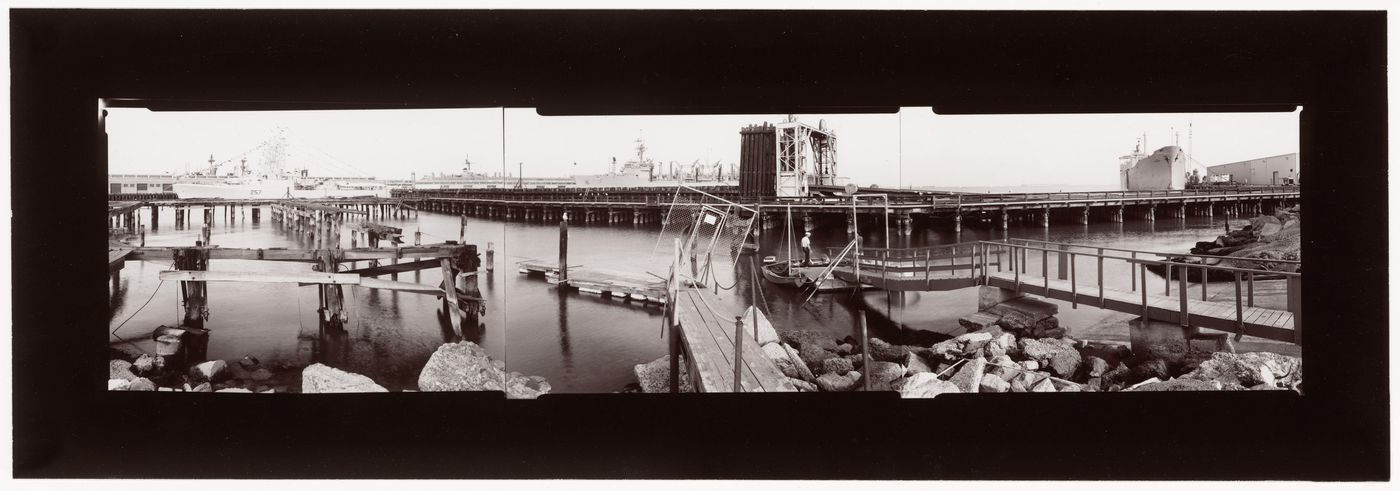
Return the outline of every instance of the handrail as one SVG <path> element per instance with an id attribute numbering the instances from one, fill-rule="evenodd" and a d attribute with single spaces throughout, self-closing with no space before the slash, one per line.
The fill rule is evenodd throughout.
<path id="1" fill-rule="evenodd" d="M 1257 269 L 1237 268 L 1225 266 L 1189 263 L 1182 263 L 1163 260 L 1140 259 L 1128 257 L 1108 255 L 1102 255 L 1086 252 L 1076 252 L 1063 249 L 1056 249 L 1044 248 L 998 241 L 980 241 L 992 244 L 1000 244 L 1015 248 L 1045 252 L 1062 253 L 1099 257 L 1122 260 L 1128 262 L 1146 264 L 1160 264 L 1174 267 L 1218 269 L 1218 270 L 1273 274 L 1288 276 L 1301 276 L 1302 273 Z M 1226 256 L 1207 256 L 1219 258 L 1230 258 Z M 1250 258 L 1231 258 L 1252 261 Z M 1130 252 L 1144 252 L 1142 251 L 1126 251 Z M 1098 247 L 1090 247 L 1096 249 Z"/>
<path id="2" fill-rule="evenodd" d="M 1290 264 L 1301 264 L 1301 260 L 1270 259 L 1256 258 L 1241 258 L 1228 256 L 1208 255 L 1204 255 L 1184 253 L 1168 253 L 1140 250 L 1106 247 L 1092 246 L 1069 243 L 1020 238 L 1011 238 L 1007 241 L 1021 241 L 1093 249 L 1098 249 L 1114 251 L 1147 254 L 1153 254 L 1161 256 L 1174 257 L 1189 257 L 1246 260 L 1256 262 L 1268 262 Z"/>

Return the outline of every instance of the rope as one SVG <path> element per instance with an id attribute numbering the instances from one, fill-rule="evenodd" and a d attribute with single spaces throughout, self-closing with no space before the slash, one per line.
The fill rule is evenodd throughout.
<path id="1" fill-rule="evenodd" d="M 160 280 L 160 282 L 155 289 L 142 306 L 135 311 L 108 334 L 115 336 L 116 331 L 120 330 L 123 326 L 143 310 L 151 301 L 164 283 L 164 280 Z M 118 336 L 116 336 L 118 339 L 122 339 L 122 341 L 130 343 L 129 341 L 126 341 Z M 137 349 L 141 349 L 138 345 Z"/>

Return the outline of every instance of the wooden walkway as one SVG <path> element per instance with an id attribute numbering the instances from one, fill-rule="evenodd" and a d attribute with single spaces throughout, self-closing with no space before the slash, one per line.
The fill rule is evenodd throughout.
<path id="1" fill-rule="evenodd" d="M 674 307 L 691 383 L 700 392 L 734 392 L 736 320 L 717 314 L 711 307 L 720 308 L 720 299 L 709 290 L 680 287 Z M 795 392 L 796 388 L 765 354 L 754 339 L 746 335 L 740 344 L 741 362 L 739 383 L 741 392 Z"/>
<path id="2" fill-rule="evenodd" d="M 525 260 L 517 263 L 521 274 L 542 276 L 552 284 L 575 288 L 582 292 L 655 304 L 665 304 L 666 286 L 662 279 L 648 275 L 601 269 L 572 266 L 568 268 L 567 279 L 560 281 L 558 263 L 541 260 Z"/>
<path id="3" fill-rule="evenodd" d="M 1299 332 L 1294 325 L 1294 316 L 1291 312 L 1257 307 L 1237 306 L 1234 302 L 1226 303 L 1187 299 L 1187 323 L 1192 326 L 1293 343 L 1299 343 Z M 1100 288 L 1092 285 L 1073 285 L 1067 280 L 1050 279 L 1037 275 L 1020 274 L 1019 279 L 1013 270 L 987 273 L 987 285 L 1132 314 L 1143 314 L 1143 292 Z M 1147 294 L 1147 313 L 1152 320 L 1181 323 L 1180 297 Z"/>

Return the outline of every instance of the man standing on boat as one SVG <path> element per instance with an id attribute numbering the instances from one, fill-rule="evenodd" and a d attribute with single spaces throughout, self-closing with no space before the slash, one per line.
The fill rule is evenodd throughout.
<path id="1" fill-rule="evenodd" d="M 803 266 L 810 266 L 811 264 L 810 260 L 811 250 L 811 233 L 809 230 L 800 241 L 800 245 L 804 255 Z"/>

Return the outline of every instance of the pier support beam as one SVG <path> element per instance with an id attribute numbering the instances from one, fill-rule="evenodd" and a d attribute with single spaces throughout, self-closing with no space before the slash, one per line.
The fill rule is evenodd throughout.
<path id="1" fill-rule="evenodd" d="M 961 214 L 956 214 L 954 217 L 954 229 L 955 233 L 960 233 L 962 230 L 962 218 Z"/>
<path id="2" fill-rule="evenodd" d="M 1006 231 L 1009 227 L 1009 212 L 1004 209 L 1001 212 L 1001 230 Z"/>
<path id="3" fill-rule="evenodd" d="M 1080 223 L 1086 225 L 1089 223 L 1090 208 L 1087 206 L 1085 206 L 1082 211 L 1082 214 L 1080 219 Z"/>
<path id="4" fill-rule="evenodd" d="M 1048 206 L 1043 209 L 1042 220 L 1042 226 L 1046 228 L 1050 227 L 1050 209 Z"/>

